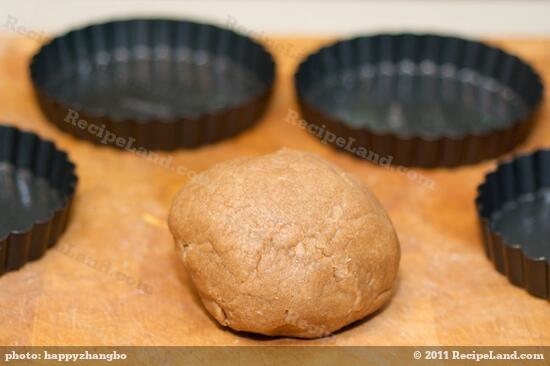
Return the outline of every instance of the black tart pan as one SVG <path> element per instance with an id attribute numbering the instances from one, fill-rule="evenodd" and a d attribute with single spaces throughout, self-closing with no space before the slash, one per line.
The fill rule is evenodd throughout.
<path id="1" fill-rule="evenodd" d="M 0 125 L 0 276 L 6 272 L 18 269 L 28 262 L 40 258 L 46 250 L 54 245 L 66 228 L 71 204 L 77 183 L 74 164 L 70 162 L 66 153 L 57 149 L 53 143 L 42 139 L 33 133 L 22 131 L 14 127 Z"/>
<path id="2" fill-rule="evenodd" d="M 40 106 L 48 119 L 63 130 L 83 139 L 124 149 L 139 148 L 165 150 L 183 147 L 194 147 L 232 136 L 249 127 L 261 117 L 268 103 L 274 79 L 275 67 L 272 57 L 264 47 L 249 38 L 216 26 L 181 20 L 153 19 L 130 19 L 91 25 L 59 36 L 41 48 L 31 61 L 30 72 Z"/>
<path id="3" fill-rule="evenodd" d="M 476 202 L 484 237 L 485 252 L 498 271 L 506 275 L 512 284 L 525 288 L 533 295 L 550 300 L 550 150 L 539 150 L 532 154 L 517 157 L 513 160 L 500 164 L 496 170 L 487 175 L 484 183 L 479 187 Z"/>
<path id="4" fill-rule="evenodd" d="M 342 138 L 339 147 L 332 138 L 323 140 L 358 156 L 354 149 L 363 148 L 379 156 L 384 156 L 397 165 L 427 167 L 449 167 L 472 163 L 495 157 L 511 149 L 526 137 L 532 124 L 532 116 L 542 99 L 543 87 L 540 77 L 530 66 L 518 58 L 499 49 L 477 42 L 448 36 L 405 34 L 381 34 L 342 41 L 321 49 L 307 58 L 299 67 L 295 77 L 297 94 L 304 118 L 309 123 Z M 316 133 L 317 137 L 324 139 L 324 133 Z"/>

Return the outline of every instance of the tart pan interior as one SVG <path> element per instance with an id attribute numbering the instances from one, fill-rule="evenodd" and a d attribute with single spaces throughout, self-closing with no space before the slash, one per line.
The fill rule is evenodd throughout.
<path id="1" fill-rule="evenodd" d="M 543 93 L 542 81 L 531 66 L 505 51 L 479 42 L 438 35 L 382 34 L 355 38 L 335 43 L 309 56 L 300 66 L 295 77 L 297 92 L 304 116 L 306 120 L 348 140 L 353 139 L 353 146 L 366 148 L 380 155 L 390 156 L 393 162 L 400 165 L 429 167 L 462 165 L 496 157 L 519 143 L 528 133 L 533 112 L 540 103 Z"/>
<path id="2" fill-rule="evenodd" d="M 35 134 L 0 124 L 0 274 L 21 268 L 26 262 L 40 258 L 49 247 L 53 246 L 64 230 L 68 221 L 68 216 L 77 181 L 74 164 L 70 162 L 66 153 L 57 149 L 53 143 L 42 139 Z"/>
<path id="3" fill-rule="evenodd" d="M 258 120 L 266 108 L 274 78 L 274 63 L 270 54 L 259 44 L 247 37 L 216 26 L 181 20 L 151 19 L 131 19 L 92 25 L 69 32 L 54 39 L 40 49 L 31 62 L 30 71 L 40 105 L 49 120 L 62 129 L 84 139 L 117 147 L 127 147 L 104 137 L 107 132 L 132 142 L 133 147 L 152 149 L 172 149 L 180 147 L 193 147 L 231 136 L 248 127 Z M 86 124 L 78 125 L 78 120 L 85 120 Z M 89 130 L 90 123 L 98 126 Z"/>
<path id="4" fill-rule="evenodd" d="M 483 229 L 486 254 L 494 263 L 498 271 L 506 275 L 513 284 L 527 289 L 531 294 L 543 298 L 550 299 L 550 154 L 550 150 L 540 150 L 532 154 L 518 157 L 513 160 L 499 165 L 497 169 L 486 176 L 486 181 L 478 188 L 477 206 Z"/>

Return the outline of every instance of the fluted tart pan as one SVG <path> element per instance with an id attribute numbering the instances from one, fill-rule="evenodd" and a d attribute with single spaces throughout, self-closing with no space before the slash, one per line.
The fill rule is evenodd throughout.
<path id="1" fill-rule="evenodd" d="M 52 247 L 63 233 L 68 223 L 69 213 L 77 182 L 74 165 L 69 159 L 66 153 L 60 150 L 50 141 L 44 140 L 35 134 L 5 125 L 0 125 L 0 275 L 20 268 L 28 262 L 40 258 L 48 248 Z"/>
<path id="2" fill-rule="evenodd" d="M 275 74 L 273 58 L 262 45 L 247 37 L 217 26 L 184 20 L 156 19 L 127 19 L 92 25 L 71 31 L 56 38 L 42 47 L 33 58 L 30 65 L 30 73 L 39 104 L 47 118 L 61 129 L 79 138 L 127 150 L 146 149 L 168 150 L 183 147 L 195 147 L 233 136 L 254 124 L 262 115 L 268 103 Z"/>
<path id="3" fill-rule="evenodd" d="M 295 85 L 304 120 L 317 127 L 316 137 L 358 157 L 377 162 L 382 156 L 396 165 L 427 167 L 449 167 L 473 163 L 498 156 L 514 147 L 526 137 L 532 125 L 534 113 L 540 104 L 543 94 L 541 78 L 531 66 L 512 54 L 484 43 L 455 37 L 430 34 L 380 34 L 363 36 L 338 42 L 323 48 L 308 57 L 299 67 L 295 76 Z"/>

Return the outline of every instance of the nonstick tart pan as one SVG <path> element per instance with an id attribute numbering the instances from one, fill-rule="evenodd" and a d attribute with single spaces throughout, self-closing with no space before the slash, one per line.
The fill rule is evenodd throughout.
<path id="1" fill-rule="evenodd" d="M 507 276 L 512 284 L 526 288 L 528 292 L 538 297 L 550 299 L 550 155 L 550 150 L 539 150 L 529 155 L 520 156 L 510 161 L 501 163 L 496 170 L 488 174 L 484 182 L 479 188 L 476 202 L 484 237 L 485 250 L 488 257 L 494 264 L 497 270 Z"/>
<path id="2" fill-rule="evenodd" d="M 181 147 L 194 147 L 232 136 L 249 127 L 261 117 L 267 105 L 274 80 L 275 68 L 272 56 L 259 44 L 247 37 L 216 26 L 181 20 L 153 19 L 130 19 L 92 25 L 61 35 L 42 47 L 33 58 L 30 67 L 31 76 L 41 108 L 50 121 L 63 130 L 83 139 L 120 148 L 173 149 Z"/>
<path id="3" fill-rule="evenodd" d="M 54 245 L 65 229 L 67 224 L 72 200 L 77 183 L 74 164 L 70 161 L 66 153 L 57 149 L 53 143 L 42 139 L 33 133 L 20 130 L 12 126 L 0 125 L 0 275 L 19 268 L 29 261 L 40 258 L 48 248 Z"/>
<path id="4" fill-rule="evenodd" d="M 524 61 L 502 50 L 483 43 L 448 36 L 405 34 L 381 34 L 354 38 L 330 45 L 309 56 L 299 67 L 295 76 L 295 84 L 304 119 L 325 133 L 316 133 L 317 137 L 355 155 L 375 162 L 382 156 L 397 165 L 428 167 L 451 166 L 472 163 L 495 157 L 511 149 L 526 137 L 532 124 L 533 113 L 539 105 L 543 94 L 543 86 L 539 75 Z M 325 135 L 330 133 L 342 139 L 327 139 Z"/>

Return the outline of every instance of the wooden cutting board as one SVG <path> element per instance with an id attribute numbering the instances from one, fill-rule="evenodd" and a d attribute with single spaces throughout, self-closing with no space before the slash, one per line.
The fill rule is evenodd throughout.
<path id="1" fill-rule="evenodd" d="M 509 284 L 506 278 L 496 272 L 483 253 L 474 205 L 475 190 L 486 172 L 494 167 L 494 161 L 456 169 L 413 170 L 434 182 L 433 191 L 406 175 L 386 169 L 335 151 L 297 127 L 285 122 L 289 109 L 297 110 L 292 78 L 298 59 L 324 43 L 326 39 L 271 38 L 269 44 L 278 60 L 278 79 L 270 108 L 256 127 L 230 140 L 198 149 L 160 154 L 171 164 L 169 168 L 130 153 L 91 145 L 68 136 L 46 122 L 35 101 L 28 74 L 28 61 L 39 45 L 36 40 L 16 38 L 7 33 L 0 38 L 0 120 L 33 131 L 53 140 L 77 163 L 80 179 L 71 223 L 61 241 L 41 259 L 0 278 L 0 345 L 250 345 L 295 344 L 358 345 L 550 345 L 550 307 L 548 301 L 537 299 Z M 366 181 L 389 212 L 401 240 L 402 258 L 397 290 L 390 304 L 377 314 L 330 337 L 318 340 L 274 339 L 235 333 L 221 328 L 203 309 L 177 256 L 165 222 L 171 199 L 188 178 L 175 172 L 199 172 L 222 160 L 268 153 L 284 146 L 315 152 Z M 496 40 L 492 42 L 531 61 L 550 86 L 550 39 L 542 40 Z M 526 151 L 550 144 L 550 105 L 545 102 L 531 137 L 517 150 Z"/>

